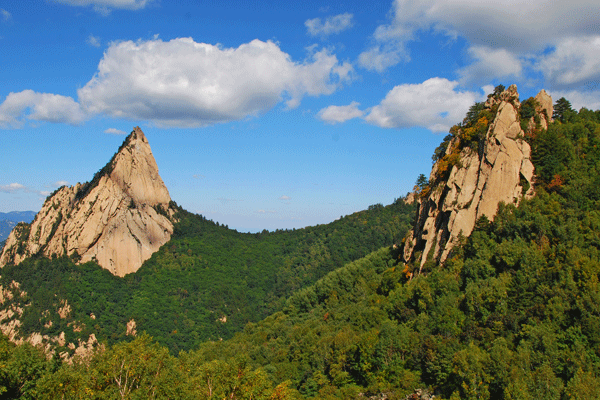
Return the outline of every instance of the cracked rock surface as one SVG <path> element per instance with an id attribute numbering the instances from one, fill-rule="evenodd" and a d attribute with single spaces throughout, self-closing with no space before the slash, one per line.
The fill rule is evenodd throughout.
<path id="1" fill-rule="evenodd" d="M 497 98 L 489 98 L 484 107 L 497 109 L 495 117 L 489 126 L 482 144 L 482 151 L 475 151 L 469 147 L 463 148 L 460 153 L 460 163 L 453 166 L 446 181 L 432 188 L 428 196 L 418 199 L 418 217 L 413 229 L 405 239 L 403 256 L 405 262 L 416 261 L 422 267 L 429 258 L 442 263 L 457 243 L 460 235 L 469 236 L 473 230 L 477 220 L 484 215 L 491 221 L 494 219 L 500 202 L 517 204 L 523 196 L 528 197 L 533 195 L 534 166 L 531 161 L 531 148 L 523 138 L 525 134 L 521 128 L 519 113 L 520 104 L 516 86 L 512 85 Z M 535 99 L 541 104 L 537 112 L 541 114 L 542 128 L 547 128 L 547 115 L 552 115 L 552 98 L 543 90 Z M 432 169 L 430 181 L 435 180 L 439 166 L 437 162 Z M 447 154 L 459 143 L 456 137 L 448 145 Z"/>
<path id="2" fill-rule="evenodd" d="M 18 264 L 30 255 L 42 254 L 48 257 L 66 255 L 75 257 L 81 263 L 94 260 L 102 267 L 119 276 L 134 272 L 163 244 L 169 240 L 173 232 L 172 210 L 170 206 L 171 199 L 168 191 L 158 172 L 158 168 L 145 135 L 140 128 L 136 127 L 109 163 L 88 183 L 58 189 L 54 194 L 47 198 L 42 208 L 31 225 L 20 224 L 11 232 L 0 258 L 0 267 L 10 263 Z"/>

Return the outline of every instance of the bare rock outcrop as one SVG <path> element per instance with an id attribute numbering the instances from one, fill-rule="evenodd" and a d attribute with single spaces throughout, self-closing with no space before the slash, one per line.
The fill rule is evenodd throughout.
<path id="1" fill-rule="evenodd" d="M 10 263 L 18 264 L 30 255 L 42 254 L 48 257 L 67 255 L 79 262 L 95 261 L 101 266 L 116 275 L 121 276 L 137 271 L 145 260 L 169 240 L 173 232 L 173 213 L 170 195 L 158 172 L 158 168 L 145 135 L 137 126 L 126 139 L 118 151 L 107 165 L 95 175 L 91 182 L 70 187 L 64 186 L 47 198 L 41 210 L 31 224 L 19 224 L 11 233 L 0 256 L 0 267 Z"/>
<path id="2" fill-rule="evenodd" d="M 469 236 L 479 218 L 485 216 L 491 221 L 495 216 L 500 202 L 517 204 L 523 196 L 533 196 L 534 167 L 530 159 L 531 151 L 529 144 L 523 139 L 524 133 L 521 127 L 519 114 L 520 104 L 516 86 L 512 85 L 506 90 L 488 98 L 483 108 L 482 116 L 472 128 L 458 127 L 449 143 L 444 156 L 434 164 L 429 181 L 429 186 L 418 199 L 418 216 L 414 227 L 405 238 L 403 252 L 404 262 L 416 262 L 422 268 L 427 260 L 438 262 L 445 261 L 453 247 L 458 243 L 460 235 Z M 543 90 L 536 98 L 540 106 L 537 112 L 542 114 L 547 127 L 548 120 L 546 116 L 552 116 L 552 99 Z M 474 141 L 471 135 L 481 128 L 481 137 Z"/>
<path id="3" fill-rule="evenodd" d="M 543 129 L 547 129 L 549 124 L 552 120 L 553 110 L 553 102 L 551 96 L 543 89 L 536 95 L 535 99 L 537 103 L 536 111 L 540 117 L 540 124 Z"/>
<path id="4" fill-rule="evenodd" d="M 137 326 L 135 321 L 133 318 L 129 320 L 126 325 L 126 336 L 136 336 L 137 334 L 136 326 L 137 328 Z"/>

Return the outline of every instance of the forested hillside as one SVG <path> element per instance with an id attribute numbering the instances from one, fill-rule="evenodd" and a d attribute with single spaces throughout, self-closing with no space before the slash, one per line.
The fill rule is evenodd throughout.
<path id="1" fill-rule="evenodd" d="M 289 231 L 264 232 L 255 234 L 240 233 L 198 215 L 191 214 L 179 208 L 173 238 L 156 253 L 135 273 L 122 278 L 116 277 L 93 263 L 75 265 L 70 258 L 31 258 L 18 265 L 3 268 L 0 282 L 6 289 L 13 280 L 20 283 L 20 289 L 28 294 L 24 297 L 16 294 L 4 307 L 21 307 L 24 315 L 12 317 L 21 321 L 20 334 L 26 336 L 36 332 L 53 337 L 65 331 L 66 343 L 77 343 L 77 339 L 86 340 L 93 332 L 99 340 L 112 344 L 126 338 L 126 323 L 134 319 L 138 332 L 146 331 L 174 354 L 197 347 L 201 342 L 229 338 L 249 321 L 257 321 L 280 309 L 286 297 L 295 290 L 313 283 L 327 273 L 382 246 L 399 242 L 410 226 L 415 208 L 399 200 L 390 206 L 374 205 L 367 210 L 344 217 L 329 224 Z M 71 308 L 67 318 L 60 317 L 58 310 L 66 304 Z"/>
<path id="2" fill-rule="evenodd" d="M 443 264 L 411 277 L 414 266 L 398 263 L 399 249 L 387 245 L 365 257 L 327 273 L 317 267 L 314 276 L 326 274 L 314 284 L 296 290 L 276 313 L 257 323 L 251 323 L 229 340 L 210 340 L 175 357 L 148 336 L 140 335 L 132 342 L 120 342 L 74 365 L 44 359 L 42 353 L 29 345 L 16 347 L 5 341 L 0 343 L 1 383 L 12 397 L 23 395 L 40 398 L 179 398 L 240 399 L 347 398 L 404 399 L 418 388 L 444 399 L 600 399 L 600 164 L 600 111 L 573 111 L 563 102 L 549 128 L 529 135 L 537 177 L 536 196 L 518 205 L 502 205 L 493 222 L 482 217 L 471 236 L 464 239 Z M 176 239 L 149 262 L 139 280 L 125 280 L 126 284 L 151 282 L 144 274 L 154 268 L 166 275 L 186 270 L 186 257 L 194 257 L 196 235 L 187 236 L 184 223 Z M 277 288 L 278 282 L 287 282 L 288 288 L 302 286 L 303 278 L 274 273 L 273 278 L 260 278 Z M 296 245 L 310 250 L 309 229 Z M 233 260 L 246 252 L 244 248 L 227 247 Z M 280 300 L 264 296 L 265 312 Z M 171 267 L 157 267 L 161 257 L 169 257 Z M 253 239 L 260 243 L 271 243 L 260 234 Z M 271 233 L 279 239 L 279 249 L 287 236 Z M 224 239 L 237 234 L 221 230 Z M 174 292 L 173 298 L 190 298 Z"/>
<path id="3" fill-rule="evenodd" d="M 600 399 L 600 289 L 598 285 L 600 270 L 600 192 L 598 181 L 600 162 L 600 113 L 583 109 L 578 113 L 561 109 L 549 129 L 529 138 L 534 150 L 534 160 L 539 176 L 534 199 L 522 201 L 519 207 L 503 204 L 492 224 L 484 218 L 479 220 L 475 231 L 444 265 L 409 280 L 406 273 L 412 268 L 396 265 L 397 252 L 392 249 L 383 249 L 330 274 L 313 286 L 299 291 L 289 298 L 284 309 L 258 324 L 251 324 L 231 341 L 207 343 L 191 355 L 208 363 L 243 354 L 268 374 L 275 383 L 287 380 L 306 397 L 331 398 L 354 398 L 360 393 L 384 393 L 390 398 L 402 398 L 417 388 L 427 388 L 442 398 L 465 399 Z"/>

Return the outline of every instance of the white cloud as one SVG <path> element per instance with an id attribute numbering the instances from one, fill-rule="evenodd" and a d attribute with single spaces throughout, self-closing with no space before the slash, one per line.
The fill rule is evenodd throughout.
<path id="1" fill-rule="evenodd" d="M 591 75 L 598 56 L 592 40 L 586 40 L 591 32 L 596 32 L 600 19 L 600 11 L 596 0 L 577 0 L 570 2 L 559 2 L 548 0 L 516 3 L 512 0 L 500 0 L 489 2 L 474 0 L 424 0 L 420 1 L 406 0 L 395 0 L 392 9 L 390 22 L 379 26 L 374 32 L 372 45 L 359 56 L 359 65 L 370 70 L 382 71 L 400 62 L 411 59 L 405 47 L 408 42 L 418 39 L 418 34 L 432 30 L 443 34 L 452 39 L 459 37 L 466 39 L 471 47 L 470 53 L 475 60 L 474 64 L 459 70 L 462 82 L 468 80 L 482 82 L 494 72 L 508 76 L 519 77 L 524 58 L 532 58 L 535 67 L 537 57 L 549 49 L 557 49 L 544 58 L 538 69 L 549 74 L 552 81 L 557 83 L 575 81 L 584 76 Z M 576 38 L 573 48 L 569 48 L 566 37 Z M 507 63 L 500 70 L 494 59 Z M 574 66 L 569 62 L 573 58 L 578 62 Z M 491 68 L 490 74 L 486 72 L 486 68 Z"/>
<path id="2" fill-rule="evenodd" d="M 68 186 L 69 184 L 69 182 L 68 181 L 60 180 L 61 181 L 54 182 L 53 185 L 55 187 Z"/>
<path id="3" fill-rule="evenodd" d="M 560 40 L 556 46 L 554 51 L 542 57 L 536 65 L 537 69 L 543 72 L 546 79 L 554 85 L 560 87 L 566 87 L 586 83 L 587 81 L 600 79 L 600 36 L 588 36 L 579 38 L 570 37 Z"/>
<path id="4" fill-rule="evenodd" d="M 346 121 L 350 119 L 361 117 L 364 115 L 364 112 L 358 109 L 359 103 L 354 101 L 350 105 L 344 106 L 334 106 L 334 105 L 321 109 L 317 115 L 320 120 L 330 123 L 341 123 Z"/>
<path id="5" fill-rule="evenodd" d="M 262 214 L 274 214 L 278 212 L 271 210 L 267 210 L 259 209 L 261 210 L 257 210 L 256 212 Z"/>
<path id="6" fill-rule="evenodd" d="M 104 133 L 115 135 L 127 135 L 127 132 L 114 128 L 109 128 L 105 130 Z"/>
<path id="7" fill-rule="evenodd" d="M 577 110 L 577 111 L 584 107 L 591 110 L 600 110 L 600 90 L 585 91 L 571 90 L 565 91 L 548 91 L 554 102 L 560 98 L 563 97 L 568 100 L 571 104 L 573 109 Z"/>
<path id="8" fill-rule="evenodd" d="M 543 50 L 549 43 L 554 43 L 565 36 L 575 36 L 586 35 L 595 30 L 600 19 L 600 14 L 596 0 L 581 0 L 569 2 L 557 2 L 549 0 L 516 3 L 512 0 L 498 0 L 491 2 L 485 2 L 474 0 L 425 0 L 417 2 L 410 0 L 395 0 L 393 7 L 393 19 L 391 23 L 379 26 L 374 35 L 376 40 L 384 41 L 393 38 L 404 40 L 412 40 L 417 30 L 435 29 L 452 37 L 462 36 L 473 44 L 495 48 L 504 48 L 515 51 Z M 569 16 L 574 15 L 578 16 L 576 20 Z"/>
<path id="9" fill-rule="evenodd" d="M 86 41 L 89 44 L 94 47 L 100 47 L 101 43 L 100 38 L 92 35 L 89 35 Z"/>
<path id="10" fill-rule="evenodd" d="M 54 0 L 64 4 L 75 6 L 92 6 L 95 11 L 104 16 L 109 15 L 112 9 L 120 9 L 135 10 L 142 9 L 152 2 L 152 0 Z"/>
<path id="11" fill-rule="evenodd" d="M 383 72 L 388 68 L 397 64 L 401 61 L 409 61 L 410 58 L 404 48 L 403 44 L 398 42 L 394 42 L 391 44 L 374 46 L 368 50 L 361 53 L 358 58 L 358 63 L 361 67 L 379 72 Z"/>
<path id="12" fill-rule="evenodd" d="M 371 109 L 365 120 L 370 123 L 385 128 L 397 128 L 424 127 L 435 132 L 441 132 L 448 131 L 450 127 L 458 121 L 461 121 L 471 105 L 483 99 L 483 95 L 472 92 L 456 90 L 458 82 L 440 78 L 432 78 L 420 84 L 405 84 L 394 87 L 379 104 Z"/>
<path id="13" fill-rule="evenodd" d="M 427 22 L 421 13 L 424 7 L 420 2 L 414 2 L 403 5 L 401 1 L 395 1 L 392 9 L 393 13 L 393 19 L 391 23 L 378 26 L 373 35 L 374 44 L 370 48 L 359 55 L 358 62 L 360 66 L 367 69 L 382 72 L 386 69 L 403 61 L 409 61 L 410 57 L 405 46 L 407 42 L 414 39 L 416 30 L 427 26 Z"/>
<path id="14" fill-rule="evenodd" d="M 291 197 L 290 197 L 286 195 L 283 195 L 278 199 L 283 200 L 291 200 Z"/>
<path id="15" fill-rule="evenodd" d="M 41 196 L 46 197 L 51 193 L 48 191 L 44 191 L 34 190 L 28 187 L 18 183 L 13 183 L 6 185 L 0 185 L 0 192 L 9 193 L 13 193 L 21 191 L 27 193 L 34 193 Z M 63 186 L 61 185 L 56 185 L 64 181 L 60 181 L 55 183 L 56 186 Z M 65 184 L 69 184 L 66 181 Z"/>
<path id="16" fill-rule="evenodd" d="M 475 82 L 488 82 L 495 78 L 501 78 L 512 77 L 517 78 L 521 77 L 523 68 L 522 62 L 517 56 L 505 49 L 493 49 L 486 46 L 473 46 L 468 49 L 469 55 L 476 61 L 458 71 L 462 83 Z"/>
<path id="17" fill-rule="evenodd" d="M 309 36 L 327 36 L 333 34 L 337 34 L 352 27 L 353 25 L 353 16 L 350 12 L 328 17 L 323 21 L 319 18 L 310 19 L 304 22 Z"/>
<path id="18" fill-rule="evenodd" d="M 350 80 L 353 70 L 349 62 L 340 63 L 334 55 L 325 50 L 314 52 L 302 63 L 295 62 L 273 42 L 256 40 L 235 48 L 227 48 L 196 42 L 190 38 L 178 38 L 167 42 L 157 39 L 145 41 L 128 41 L 110 44 L 99 64 L 96 76 L 78 91 L 79 101 L 89 112 L 106 114 L 113 117 L 150 120 L 161 126 L 201 126 L 239 119 L 267 111 L 285 98 L 288 108 L 296 107 L 304 95 L 315 96 L 333 93 L 343 82 Z"/>
<path id="19" fill-rule="evenodd" d="M 10 12 L 4 9 L 0 9 L 0 14 L 2 17 L 3 21 L 7 22 L 8 21 L 12 18 L 12 16 Z"/>
<path id="20" fill-rule="evenodd" d="M 12 183 L 8 185 L 0 185 L 0 192 L 11 193 L 17 191 L 22 190 L 26 191 L 27 190 L 25 186 L 21 184 L 17 183 Z"/>
<path id="21" fill-rule="evenodd" d="M 70 97 L 46 93 L 39 93 L 32 90 L 25 90 L 18 93 L 11 92 L 0 106 L 0 127 L 18 127 L 22 126 L 25 120 L 43 121 L 57 123 L 65 123 L 73 125 L 78 125 L 87 119 L 87 115 L 77 102 Z"/>

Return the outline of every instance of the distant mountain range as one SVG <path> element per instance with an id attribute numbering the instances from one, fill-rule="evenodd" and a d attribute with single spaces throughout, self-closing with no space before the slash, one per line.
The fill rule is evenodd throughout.
<path id="1" fill-rule="evenodd" d="M 4 213 L 0 212 L 0 242 L 4 242 L 14 227 L 18 222 L 24 222 L 28 223 L 32 222 L 35 217 L 37 213 L 33 211 L 11 211 L 13 212 Z"/>

